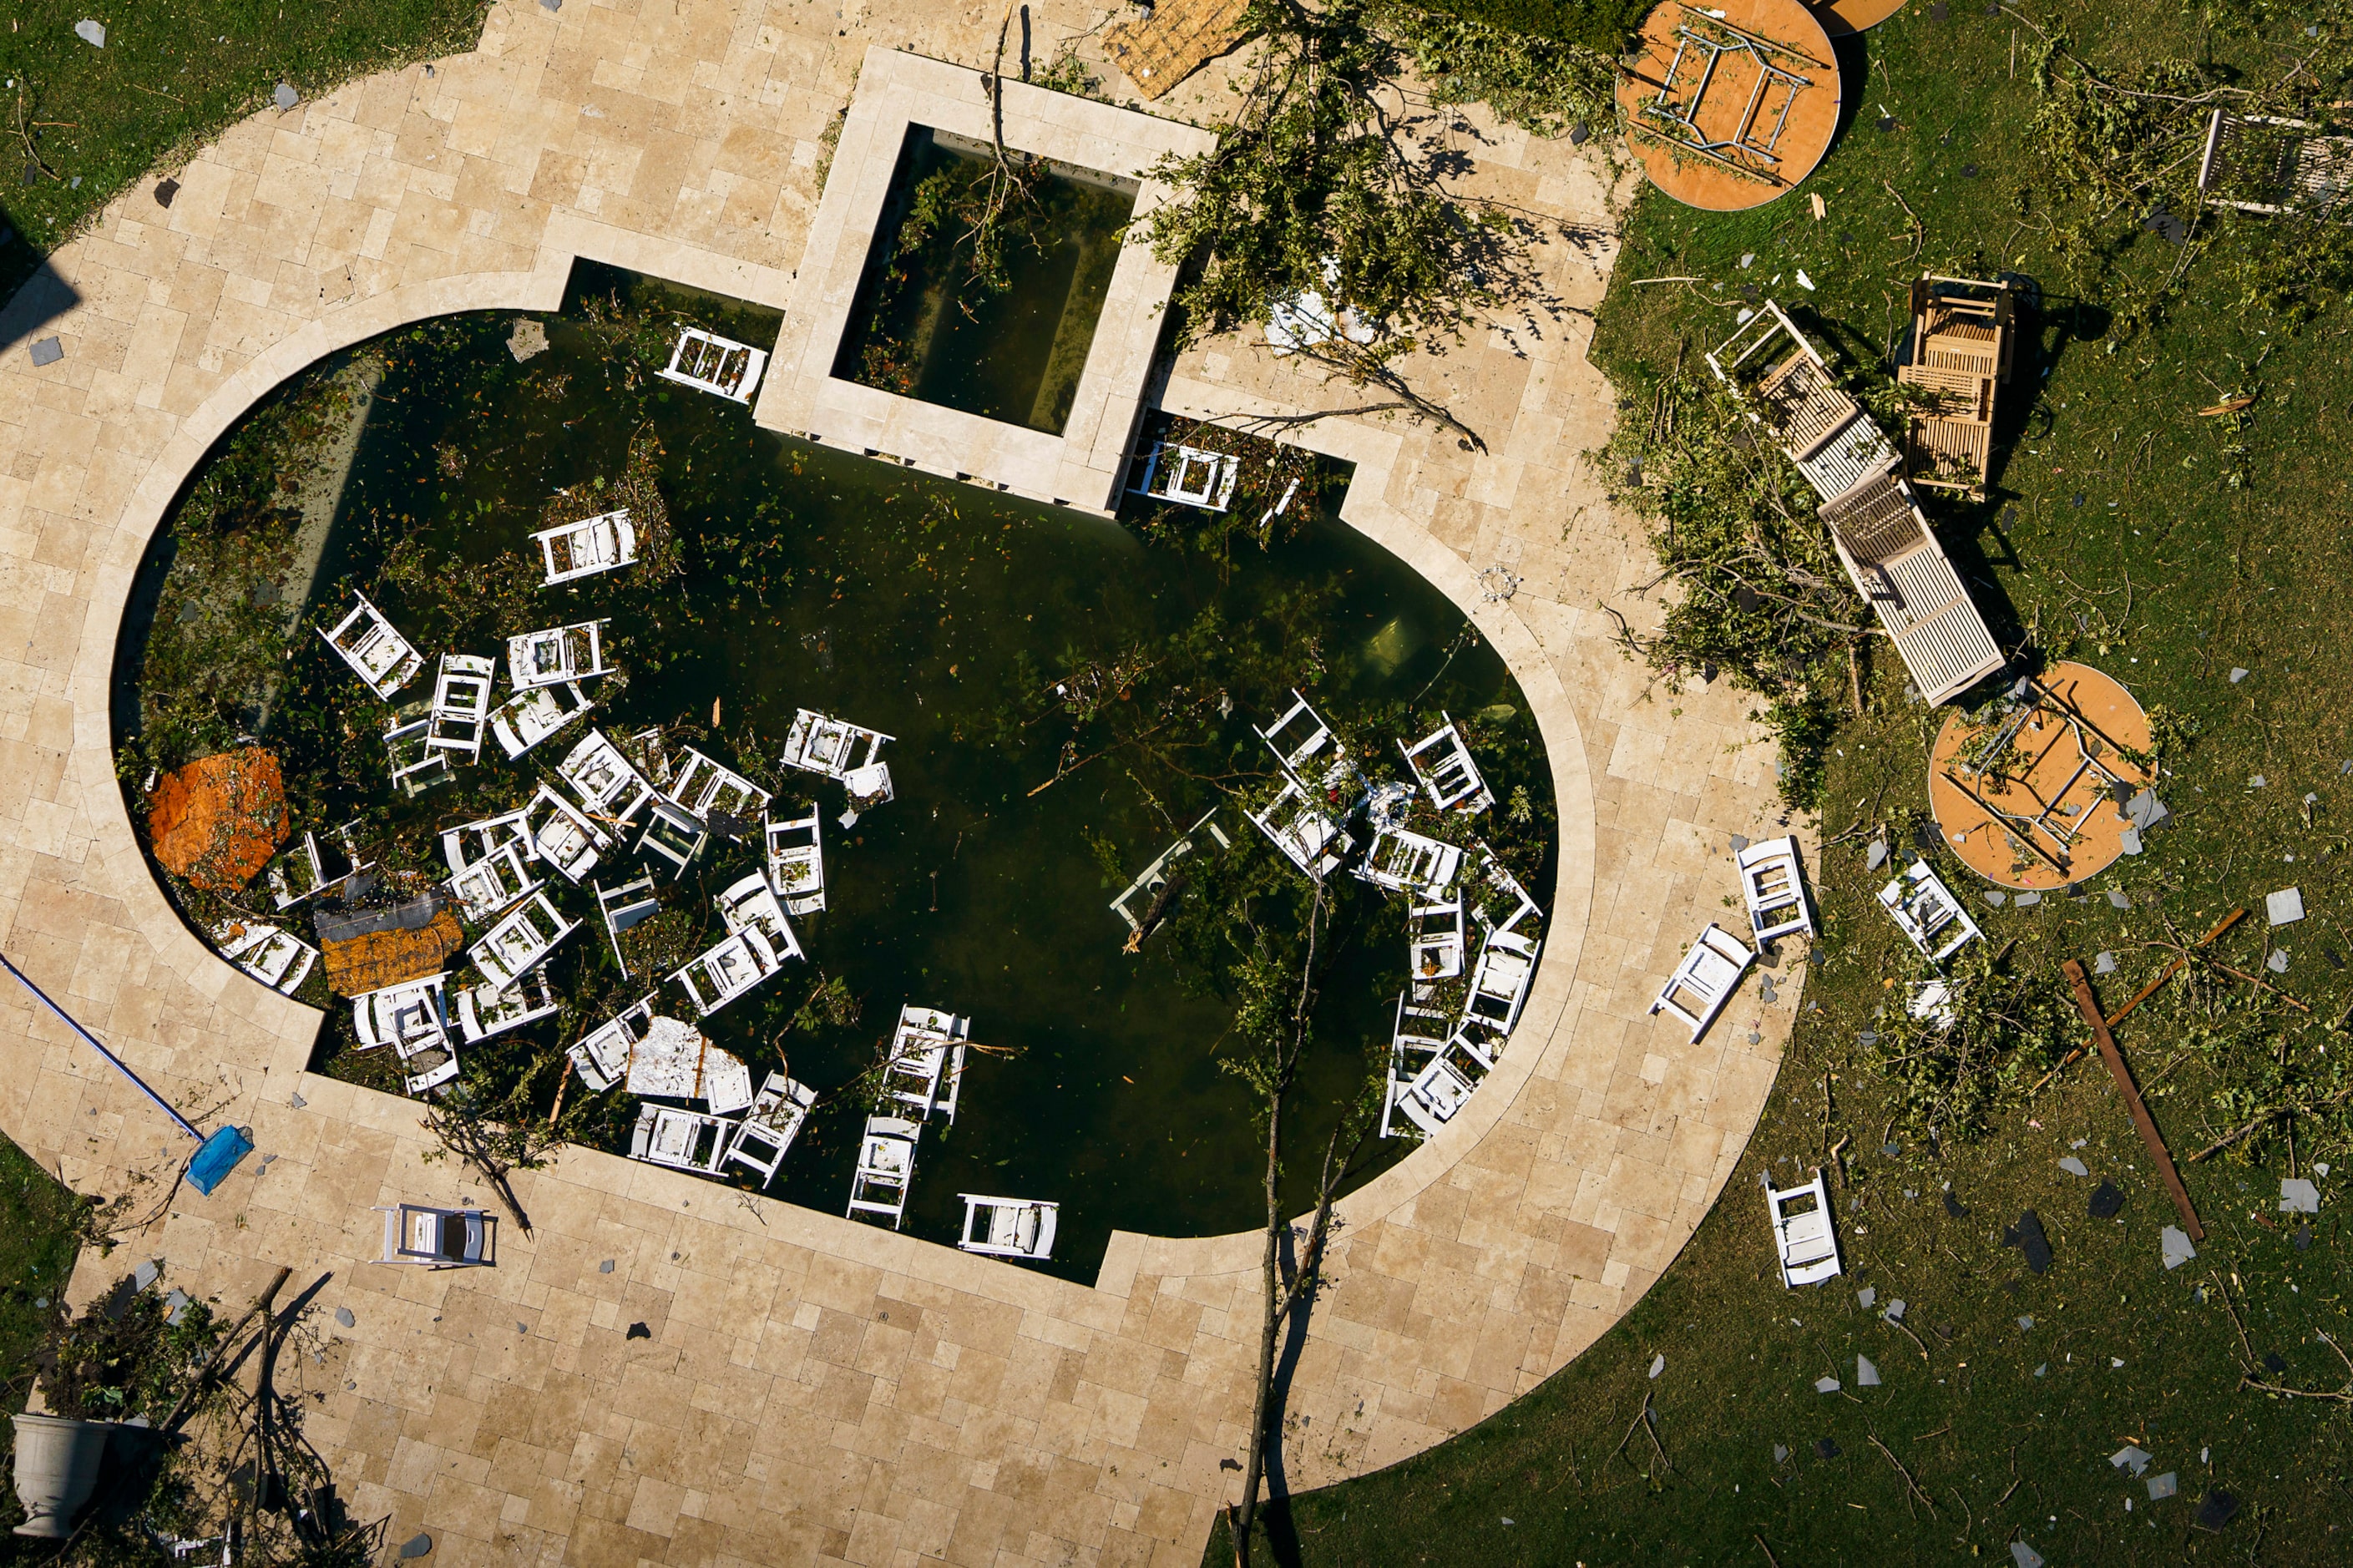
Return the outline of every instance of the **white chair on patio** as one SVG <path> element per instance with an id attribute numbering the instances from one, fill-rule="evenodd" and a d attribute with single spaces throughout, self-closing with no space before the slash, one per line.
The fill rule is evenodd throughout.
<path id="1" fill-rule="evenodd" d="M 726 1156 L 727 1163 L 740 1164 L 760 1173 L 762 1191 L 765 1190 L 801 1129 L 816 1099 L 815 1090 L 786 1077 L 783 1072 L 770 1071 L 735 1135 Z"/>
<path id="2" fill-rule="evenodd" d="M 332 629 L 320 628 L 322 637 L 380 700 L 387 701 L 421 669 L 423 661 L 418 653 L 364 595 L 354 592 L 353 605 Z"/>
<path id="3" fill-rule="evenodd" d="M 610 673 L 611 666 L 606 665 L 601 633 L 607 621 L 602 619 L 533 631 L 508 638 L 506 654 L 511 685 L 519 692 L 558 684 L 565 684 Z"/>
<path id="4" fill-rule="evenodd" d="M 1819 1283 L 1842 1272 L 1824 1180 L 1818 1169 L 1812 1181 L 1804 1186 L 1784 1190 L 1773 1188 L 1767 1179 L 1765 1190 L 1775 1237 L 1778 1258 L 1786 1289 Z"/>
<path id="5" fill-rule="evenodd" d="M 1411 746 L 1398 743 L 1410 770 L 1437 809 L 1475 815 L 1493 806 L 1495 801 L 1452 720 L 1441 710 L 1442 727 Z"/>
<path id="6" fill-rule="evenodd" d="M 963 1194 L 965 1213 L 960 1248 L 978 1255 L 1030 1260 L 1049 1260 L 1058 1225 L 1059 1203 Z"/>
<path id="7" fill-rule="evenodd" d="M 521 689 L 492 714 L 490 728 L 509 760 L 519 758 L 596 706 L 575 683 Z"/>
<path id="8" fill-rule="evenodd" d="M 1933 963 L 1941 963 L 1968 942 L 1981 937 L 1981 931 L 1925 859 L 1916 859 L 1903 877 L 1891 881 L 1879 892 L 1879 901 L 1918 951 Z"/>
<path id="9" fill-rule="evenodd" d="M 494 988 L 503 990 L 543 963 L 562 941 L 578 928 L 579 922 L 567 919 L 543 890 L 519 904 L 469 949 L 469 955 Z"/>
<path id="10" fill-rule="evenodd" d="M 769 884 L 789 914 L 803 915 L 823 911 L 826 907 L 825 870 L 821 837 L 821 811 L 812 803 L 805 815 L 778 820 L 771 816 L 764 824 L 765 867 Z"/>
<path id="11" fill-rule="evenodd" d="M 1758 947 L 1783 935 L 1799 931 L 1812 936 L 1816 931 L 1805 882 L 1799 846 L 1793 836 L 1755 843 L 1736 853 L 1754 941 Z"/>
<path id="12" fill-rule="evenodd" d="M 873 1115 L 866 1120 L 850 1196 L 846 1210 L 848 1217 L 886 1216 L 895 1231 L 901 1225 L 922 1124 L 892 1116 Z"/>
<path id="13" fill-rule="evenodd" d="M 629 1158 L 670 1168 L 707 1174 L 717 1174 L 736 1129 L 736 1124 L 720 1117 L 673 1107 L 642 1104 L 632 1134 Z"/>
<path id="14" fill-rule="evenodd" d="M 1649 1012 L 1653 1016 L 1664 1010 L 1686 1024 L 1695 1043 L 1724 1007 L 1755 958 L 1754 952 L 1711 921 L 1662 989 Z"/>
<path id="15" fill-rule="evenodd" d="M 435 1268 L 496 1266 L 496 1217 L 473 1207 L 445 1208 L 403 1203 L 377 1208 L 385 1215 L 383 1254 L 376 1261 L 386 1264 L 414 1265 Z"/>
<path id="16" fill-rule="evenodd" d="M 632 564 L 636 559 L 637 536 L 626 508 L 535 532 L 530 536 L 542 551 L 545 585 L 556 585 Z"/>

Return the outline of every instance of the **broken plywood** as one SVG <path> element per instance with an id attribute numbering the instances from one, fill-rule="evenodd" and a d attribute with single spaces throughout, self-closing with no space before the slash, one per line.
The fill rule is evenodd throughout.
<path id="1" fill-rule="evenodd" d="M 1141 98 L 1156 100 L 1212 58 L 1230 51 L 1241 39 L 1247 0 L 1163 0 L 1145 16 L 1123 19 L 1104 30 L 1103 42 L 1106 55 L 1135 86 Z"/>
<path id="2" fill-rule="evenodd" d="M 274 754 L 259 747 L 247 747 L 200 759 L 162 778 L 153 793 L 148 823 L 152 850 L 159 864 L 199 890 L 231 893 L 244 887 L 267 866 L 288 832 L 282 773 Z"/>
<path id="3" fill-rule="evenodd" d="M 452 911 L 439 908 L 423 926 L 372 931 L 343 940 L 321 940 L 320 950 L 330 986 L 338 995 L 355 996 L 441 972 L 449 957 L 466 945 L 463 931 Z"/>

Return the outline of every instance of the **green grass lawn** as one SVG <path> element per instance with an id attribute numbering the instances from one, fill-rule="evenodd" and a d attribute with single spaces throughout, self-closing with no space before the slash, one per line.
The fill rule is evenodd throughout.
<path id="1" fill-rule="evenodd" d="M 339 0 L 333 4 L 285 5 L 280 0 L 150 0 L 111 7 L 100 0 L 16 0 L 0 40 L 0 111 L 8 120 L 0 159 L 0 229 L 16 235 L 0 247 L 0 300 L 10 297 L 83 222 L 150 169 L 167 167 L 263 105 L 282 80 L 308 98 L 375 69 L 470 48 L 479 35 L 487 0 Z M 104 47 L 94 47 L 73 31 L 84 18 L 103 24 Z"/>
<path id="2" fill-rule="evenodd" d="M 2158 1234 L 2178 1218 L 2096 1058 L 1996 1116 L 1982 1141 L 1922 1147 L 1858 1035 L 1917 964 L 1874 902 L 1864 842 L 1926 807 L 1925 752 L 1947 713 L 1905 702 L 1902 668 L 1884 647 L 1869 668 L 1869 715 L 1833 738 L 1815 879 L 1824 926 L 1791 1054 L 1724 1199 L 1662 1282 L 1602 1341 L 1531 1396 L 1422 1458 L 1294 1501 L 1272 1524 L 1276 1562 L 1889 1563 L 2010 1556 L 2018 1539 L 2054 1563 L 2353 1562 L 2348 1405 L 2242 1390 L 2242 1369 L 2308 1391 L 2345 1391 L 2353 1371 L 2320 1336 L 2349 1337 L 2342 1118 L 2186 1168 L 2209 1237 L 2193 1264 L 2165 1270 Z M 2060 960 L 2113 951 L 2120 969 L 2098 983 L 2112 1010 L 2168 956 L 2142 944 L 2200 935 L 2231 907 L 2253 912 L 2221 945 L 2226 963 L 2276 982 L 2321 1022 L 2219 976 L 2176 983 L 2117 1031 L 2178 1157 L 2238 1126 L 2270 1076 L 2335 1084 L 2348 984 L 2353 719 L 2344 679 L 2353 569 L 2345 527 L 2348 315 L 2339 300 L 2298 331 L 2240 300 L 2224 252 L 2202 258 L 2155 331 L 2126 331 L 2123 301 L 2171 269 L 2180 253 L 2145 229 L 2102 269 L 2072 268 L 2056 247 L 2068 216 L 2018 195 L 2033 165 L 2026 27 L 1973 0 L 1922 0 L 1844 56 L 1858 114 L 1807 187 L 1828 205 L 1817 223 L 1802 192 L 1745 215 L 1707 216 L 1644 195 L 1599 321 L 1596 353 L 1624 395 L 1723 338 L 1751 284 L 1854 363 L 1879 362 L 1905 323 L 1907 280 L 1922 272 L 2032 277 L 2042 301 L 2000 418 L 1995 490 L 1985 504 L 1925 503 L 2004 648 L 2087 660 L 2202 728 L 2159 788 L 2175 819 L 2077 900 L 1994 909 L 1949 856 L 1941 866 L 2012 968 L 2057 984 Z M 2274 76 L 2306 40 L 2301 15 L 2250 35 L 2205 30 L 2247 8 L 2061 4 L 2031 9 L 2105 69 L 2162 55 L 2216 58 Z M 1794 1178 L 1850 1139 L 1836 1205 L 1848 1273 L 1824 1289 L 1786 1292 L 1774 1271 L 1758 1174 Z M 2308 1237 L 2275 1211 L 2281 1176 L 2334 1165 Z M 2002 1237 L 2031 1207 L 2056 1258 L 2037 1277 Z M 2161 1502 L 2108 1458 L 2132 1442 L 2180 1493 Z M 2263 894 L 2296 885 L 2310 913 L 2301 924 L 2266 931 Z M 1905 1333 L 1857 1304 L 1862 1288 L 1908 1302 Z M 2239 1501 L 2218 1534 L 2191 1523 L 2210 1488 Z M 2126 1194 L 2117 1218 L 2093 1219 L 2086 1199 L 2104 1178 Z M 2242 419 L 2197 413 L 2239 392 L 2259 394 Z M 1875 1362 L 1883 1384 L 1858 1388 L 1856 1355 Z"/>

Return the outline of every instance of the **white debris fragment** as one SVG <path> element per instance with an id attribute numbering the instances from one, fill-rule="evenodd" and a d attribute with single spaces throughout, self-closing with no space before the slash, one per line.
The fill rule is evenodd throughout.
<path id="1" fill-rule="evenodd" d="M 2063 1171 L 2079 1177 L 2086 1177 L 2089 1173 L 2087 1166 L 2080 1158 L 2071 1154 L 2061 1159 L 2058 1163 Z"/>
<path id="2" fill-rule="evenodd" d="M 2276 927 L 2299 921 L 2304 919 L 2306 911 L 2299 887 L 2292 887 L 2266 894 L 2266 911 L 2270 925 Z"/>
<path id="3" fill-rule="evenodd" d="M 1857 1384 L 1862 1387 L 1873 1387 L 1881 1385 L 1881 1379 L 1877 1367 L 1868 1358 L 1859 1355 L 1857 1359 Z"/>
<path id="4" fill-rule="evenodd" d="M 1662 1352 L 1654 1356 L 1648 1373 L 1649 1378 L 1655 1380 L 1662 1375 L 1667 1362 Z"/>
<path id="5" fill-rule="evenodd" d="M 2165 1268 L 2169 1270 L 2195 1258 L 2197 1254 L 2187 1234 L 2178 1227 L 2169 1226 L 2163 1228 L 2161 1235 L 2161 1249 Z"/>
<path id="6" fill-rule="evenodd" d="M 2319 1204 L 2319 1197 L 2316 1184 L 2308 1179 L 2291 1178 L 2282 1180 L 2278 1211 L 2283 1213 L 2316 1214 Z"/>
<path id="7" fill-rule="evenodd" d="M 93 47 L 102 49 L 105 46 L 107 31 L 103 24 L 94 19 L 85 18 L 75 25 L 74 31 L 76 35 Z"/>
<path id="8" fill-rule="evenodd" d="M 2129 1468 L 2136 1478 L 2145 1472 L 2153 1456 L 2137 1446 L 2128 1444 L 2110 1458 L 2111 1466 L 2120 1469 Z"/>
<path id="9" fill-rule="evenodd" d="M 1813 291 L 1816 286 L 1805 271 L 1800 268 L 1795 272 L 1796 280 L 1804 288 L 1810 291 Z"/>
<path id="10" fill-rule="evenodd" d="M 1831 1376 L 1825 1376 L 1816 1381 L 1814 1385 L 1818 1393 L 1825 1394 L 1841 1391 L 1841 1385 L 1838 1378 Z"/>

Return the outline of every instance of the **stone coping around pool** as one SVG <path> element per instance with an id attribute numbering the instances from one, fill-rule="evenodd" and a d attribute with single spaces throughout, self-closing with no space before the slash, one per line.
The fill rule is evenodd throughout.
<path id="1" fill-rule="evenodd" d="M 866 386 L 832 374 L 883 214 L 909 128 L 922 126 L 988 143 L 993 133 L 987 73 L 877 45 L 867 49 L 754 415 L 762 425 L 927 471 L 1102 515 L 1114 511 L 1176 271 L 1134 237 L 1124 244 L 1113 273 L 1064 433 L 1055 436 Z M 1008 79 L 1003 84 L 1002 134 L 1007 148 L 1139 183 L 1134 213 L 1139 219 L 1169 195 L 1148 173 L 1163 156 L 1207 152 L 1216 145 L 1212 133 L 1170 121 Z"/>

